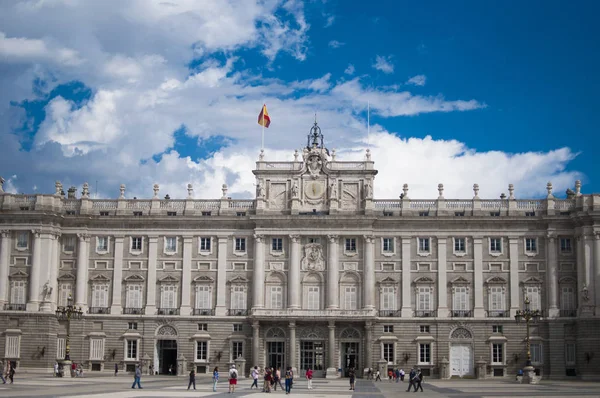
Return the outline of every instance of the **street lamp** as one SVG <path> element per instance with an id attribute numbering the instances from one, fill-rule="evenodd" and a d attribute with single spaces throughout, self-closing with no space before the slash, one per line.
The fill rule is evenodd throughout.
<path id="1" fill-rule="evenodd" d="M 67 321 L 67 333 L 65 343 L 65 363 L 70 363 L 70 323 L 71 319 L 81 319 L 83 312 L 80 306 L 79 308 L 73 305 L 73 299 L 70 293 L 67 299 L 67 306 L 58 307 L 55 312 L 58 319 Z"/>
<path id="2" fill-rule="evenodd" d="M 537 322 L 541 316 L 541 311 L 536 309 L 537 310 L 530 310 L 530 301 L 527 295 L 524 302 L 525 306 L 524 310 L 517 310 L 515 317 L 516 322 L 519 323 L 524 320 L 526 324 L 526 340 L 527 358 L 526 367 L 532 367 L 530 343 L 530 333 L 529 324 L 532 319 L 535 322 Z"/>

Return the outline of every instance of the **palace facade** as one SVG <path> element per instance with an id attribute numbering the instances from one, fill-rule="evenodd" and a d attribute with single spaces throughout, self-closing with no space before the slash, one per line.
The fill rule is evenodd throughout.
<path id="1" fill-rule="evenodd" d="M 257 189 L 255 200 L 230 199 L 225 184 L 221 199 L 197 200 L 190 184 L 187 199 L 159 199 L 160 187 L 155 185 L 152 199 L 127 199 L 123 185 L 118 200 L 91 199 L 87 183 L 79 197 L 73 188 L 65 195 L 58 181 L 55 194 L 16 195 L 0 192 L 0 354 L 24 368 L 51 368 L 53 363 L 64 358 L 67 332 L 70 338 L 71 359 L 92 371 L 111 371 L 116 363 L 130 371 L 137 362 L 165 374 L 170 368 L 182 375 L 194 368 L 202 374 L 237 363 L 247 375 L 251 366 L 294 366 L 299 376 L 312 367 L 316 377 L 343 377 L 349 367 L 381 369 L 417 366 L 432 377 L 513 377 L 526 362 L 526 326 L 513 318 L 526 304 L 541 311 L 541 320 L 530 325 L 531 360 L 543 378 L 597 378 L 600 370 L 600 195 L 582 195 L 579 181 L 567 199 L 554 198 L 550 182 L 546 199 L 516 200 L 512 185 L 503 199 L 480 199 L 476 183 L 472 199 L 446 199 L 441 183 L 437 200 L 413 200 L 405 183 L 401 199 L 373 199 L 373 186 L 377 172 L 368 151 L 363 162 L 338 161 L 324 146 L 316 123 L 305 148 L 289 162 L 269 162 L 261 155 L 255 166 Z M 84 313 L 83 319 L 59 320 L 54 311 L 68 304 L 69 296 Z"/>

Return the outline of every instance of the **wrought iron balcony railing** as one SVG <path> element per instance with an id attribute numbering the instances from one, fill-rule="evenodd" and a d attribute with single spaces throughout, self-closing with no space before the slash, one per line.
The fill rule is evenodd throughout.
<path id="1" fill-rule="evenodd" d="M 450 315 L 454 318 L 459 318 L 472 317 L 473 315 L 471 310 L 451 310 Z"/>
<path id="2" fill-rule="evenodd" d="M 193 311 L 193 315 L 202 316 L 214 316 L 215 314 L 215 310 L 213 309 L 194 309 Z"/>
<path id="3" fill-rule="evenodd" d="M 157 314 L 160 315 L 179 315 L 180 313 L 180 309 L 178 308 L 160 308 L 157 310 Z"/>
<path id="4" fill-rule="evenodd" d="M 228 312 L 228 316 L 247 316 L 248 314 L 248 310 L 246 309 L 229 309 Z"/>
<path id="5" fill-rule="evenodd" d="M 127 308 L 127 307 L 123 309 L 123 314 L 134 315 L 140 315 L 144 314 L 144 308 Z"/>
<path id="6" fill-rule="evenodd" d="M 500 318 L 509 317 L 510 313 L 508 310 L 490 310 L 488 311 L 487 312 L 487 317 L 497 318 L 500 317 Z"/>
<path id="7" fill-rule="evenodd" d="M 110 314 L 110 307 L 89 307 L 88 312 L 90 314 Z"/>
<path id="8" fill-rule="evenodd" d="M 26 309 L 26 304 L 5 304 L 4 306 L 4 310 L 9 311 L 25 311 Z"/>
<path id="9" fill-rule="evenodd" d="M 401 311 L 399 310 L 379 310 L 378 313 L 379 317 L 401 317 Z"/>
<path id="10" fill-rule="evenodd" d="M 418 310 L 414 312 L 414 316 L 417 317 L 436 317 L 436 311 L 432 310 Z"/>
<path id="11" fill-rule="evenodd" d="M 567 310 L 561 309 L 560 312 L 560 317 L 576 317 L 577 315 L 577 311 L 573 309 L 574 310 Z"/>

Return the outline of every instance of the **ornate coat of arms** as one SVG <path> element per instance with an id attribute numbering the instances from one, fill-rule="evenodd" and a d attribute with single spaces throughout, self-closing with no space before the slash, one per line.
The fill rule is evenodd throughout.
<path id="1" fill-rule="evenodd" d="M 304 257 L 301 262 L 302 270 L 307 271 L 313 270 L 318 271 L 324 270 L 324 262 L 323 251 L 321 245 L 317 243 L 309 243 L 304 246 Z"/>

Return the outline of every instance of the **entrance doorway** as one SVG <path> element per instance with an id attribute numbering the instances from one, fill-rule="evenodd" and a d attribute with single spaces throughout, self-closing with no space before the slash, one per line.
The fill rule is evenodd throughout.
<path id="1" fill-rule="evenodd" d="M 157 340 L 157 348 L 159 360 L 159 369 L 158 367 L 159 374 L 163 374 L 167 375 L 169 374 L 176 375 L 177 371 L 177 340 Z"/>
<path id="2" fill-rule="evenodd" d="M 281 341 L 268 341 L 267 344 L 267 357 L 266 366 L 274 367 L 276 370 L 278 367 L 285 370 L 285 342 Z"/>
<path id="3" fill-rule="evenodd" d="M 313 369 L 313 377 L 317 378 L 324 377 L 324 345 L 322 341 L 301 341 L 300 346 L 300 358 L 301 372 L 300 376 L 304 376 L 308 368 Z"/>
<path id="4" fill-rule="evenodd" d="M 473 374 L 473 357 L 472 346 L 469 344 L 452 344 L 450 352 L 451 376 L 459 376 L 457 377 L 472 376 Z"/>
<path id="5" fill-rule="evenodd" d="M 348 372 L 350 368 L 355 368 L 356 374 L 361 374 L 358 370 L 359 360 L 358 352 L 359 353 L 359 342 L 346 342 L 342 343 L 343 363 L 342 363 L 344 375 L 346 377 L 348 377 Z"/>

